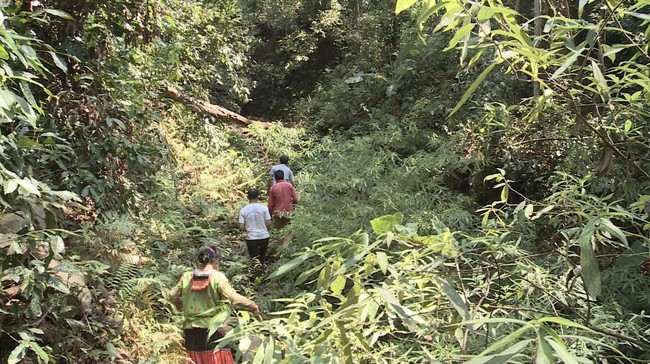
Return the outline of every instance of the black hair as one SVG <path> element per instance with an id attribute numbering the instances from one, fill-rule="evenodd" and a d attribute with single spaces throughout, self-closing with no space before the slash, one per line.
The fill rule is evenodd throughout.
<path id="1" fill-rule="evenodd" d="M 280 180 L 284 180 L 284 172 L 282 170 L 278 170 L 274 172 L 274 177 L 276 181 Z"/>
<path id="2" fill-rule="evenodd" d="M 289 160 L 289 157 L 285 155 L 281 155 L 283 156 L 280 156 L 280 163 L 282 164 L 286 164 L 284 165 L 288 164 Z"/>
<path id="3" fill-rule="evenodd" d="M 212 263 L 216 263 L 220 261 L 222 257 L 221 253 L 220 253 L 216 247 L 208 246 L 201 248 L 197 258 L 199 263 L 206 265 Z"/>
<path id="4" fill-rule="evenodd" d="M 257 199 L 259 196 L 259 191 L 256 189 L 250 189 L 247 194 L 249 200 Z"/>

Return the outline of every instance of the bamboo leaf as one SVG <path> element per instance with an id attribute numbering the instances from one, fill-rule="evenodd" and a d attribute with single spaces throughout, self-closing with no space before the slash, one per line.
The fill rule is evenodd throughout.
<path id="1" fill-rule="evenodd" d="M 585 5 L 590 1 L 588 0 L 579 0 L 578 17 L 581 18 L 584 10 Z"/>
<path id="2" fill-rule="evenodd" d="M 475 26 L 477 24 L 471 23 L 463 25 L 459 30 L 457 30 L 455 34 L 449 42 L 448 46 L 443 51 L 447 51 L 454 48 L 458 42 L 471 32 L 471 31 Z"/>
<path id="3" fill-rule="evenodd" d="M 377 258 L 377 262 L 383 274 L 386 274 L 388 267 L 388 261 L 386 253 L 382 252 L 377 252 L 376 254 Z"/>
<path id="4" fill-rule="evenodd" d="M 16 347 L 12 351 L 7 360 L 7 364 L 14 364 L 18 363 L 24 358 L 26 349 L 26 344 L 23 342 Z"/>
<path id="5" fill-rule="evenodd" d="M 3 184 L 4 194 L 9 194 L 13 192 L 17 189 L 18 185 L 17 179 L 11 179 L 9 180 L 5 180 Z"/>
<path id="6" fill-rule="evenodd" d="M 566 364 L 579 364 L 579 362 L 575 356 L 569 352 L 563 344 L 557 342 L 557 341 L 553 339 L 548 341 L 548 342 L 553 348 L 555 352 L 562 361 Z"/>
<path id="7" fill-rule="evenodd" d="M 279 267 L 277 270 L 267 277 L 267 280 L 279 277 L 291 271 L 304 262 L 310 258 L 315 254 L 313 251 L 309 251 L 298 257 L 295 258 Z"/>
<path id="8" fill-rule="evenodd" d="M 585 48 L 584 47 L 577 50 L 570 56 L 567 59 L 562 65 L 561 67 L 556 70 L 553 74 L 550 79 L 552 80 L 558 77 L 563 74 L 565 70 L 575 63 L 579 56 L 584 52 Z"/>
<path id="9" fill-rule="evenodd" d="M 330 288 L 333 294 L 333 295 L 337 296 L 340 295 L 344 287 L 345 287 L 346 279 L 344 275 L 337 275 L 333 282 L 331 283 Z"/>
<path id="10" fill-rule="evenodd" d="M 629 15 L 646 21 L 650 21 L 650 14 L 646 14 L 642 13 L 632 12 L 629 11 L 624 13 L 627 15 Z"/>
<path id="11" fill-rule="evenodd" d="M 501 191 L 501 201 L 503 202 L 507 202 L 509 195 L 509 189 L 507 184 L 505 184 Z"/>
<path id="12" fill-rule="evenodd" d="M 225 310 L 212 317 L 208 324 L 209 330 L 208 336 L 212 336 L 223 324 L 230 316 L 230 312 L 229 310 Z"/>
<path id="13" fill-rule="evenodd" d="M 49 356 L 38 343 L 31 341 L 33 342 L 29 342 L 29 346 L 39 357 L 42 361 L 46 363 L 50 360 Z"/>
<path id="14" fill-rule="evenodd" d="M 462 298 L 450 284 L 445 280 L 439 277 L 435 277 L 443 292 L 448 298 L 452 305 L 464 320 L 469 320 L 470 316 L 469 311 L 466 304 Z"/>
<path id="15" fill-rule="evenodd" d="M 464 105 L 481 83 L 497 64 L 495 63 L 491 63 L 474 81 L 463 95 L 460 100 L 453 109 L 448 116 L 449 118 L 453 115 Z"/>
<path id="16" fill-rule="evenodd" d="M 538 344 L 537 351 L 535 359 L 535 364 L 553 364 L 555 360 L 554 359 L 552 349 L 547 340 L 544 336 L 540 335 L 538 337 Z"/>
<path id="17" fill-rule="evenodd" d="M 331 268 L 328 264 L 321 269 L 317 282 L 317 285 L 318 289 L 325 289 L 330 280 L 331 276 Z"/>
<path id="18" fill-rule="evenodd" d="M 422 31 L 424 22 L 432 15 L 445 6 L 445 3 L 443 2 L 438 3 L 432 6 L 430 5 L 434 2 L 428 1 L 427 4 L 428 7 L 424 10 L 422 11 L 418 17 L 417 22 L 419 29 L 420 33 Z"/>
<path id="19" fill-rule="evenodd" d="M 64 11 L 55 9 L 45 9 L 44 11 L 49 14 L 52 15 L 59 17 L 63 19 L 70 20 L 74 20 L 74 18 L 68 13 Z"/>
<path id="20" fill-rule="evenodd" d="M 610 219 L 606 218 L 601 218 L 599 222 L 600 227 L 602 228 L 614 236 L 619 240 L 626 246 L 624 247 L 629 247 L 627 239 L 623 231 L 612 223 Z"/>
<path id="21" fill-rule="evenodd" d="M 253 360 L 253 364 L 260 364 L 264 363 L 265 355 L 267 344 L 267 340 L 264 340 L 257 349 L 257 351 L 255 355 Z"/>
<path id="22" fill-rule="evenodd" d="M 32 194 L 39 196 L 41 195 L 39 190 L 30 180 L 26 179 L 17 179 L 16 182 L 18 183 L 19 187 L 19 193 L 20 193 L 26 196 Z"/>
<path id="23" fill-rule="evenodd" d="M 550 212 L 554 207 L 555 209 L 555 205 L 548 205 L 534 215 L 531 219 L 531 220 L 535 220 L 539 218 L 544 214 Z"/>
<path id="24" fill-rule="evenodd" d="M 596 256 L 591 244 L 591 239 L 595 230 L 595 225 L 598 220 L 592 219 L 587 224 L 583 230 L 579 238 L 580 252 L 580 260 L 582 268 L 582 276 L 584 280 L 587 292 L 590 297 L 595 298 L 601 294 L 601 276 Z"/>
<path id="25" fill-rule="evenodd" d="M 592 60 L 591 64 L 594 77 L 596 84 L 600 91 L 607 93 L 609 92 L 609 88 L 607 84 L 606 80 L 601 70 L 599 65 L 594 61 Z"/>
<path id="26" fill-rule="evenodd" d="M 524 210 L 524 216 L 529 219 L 531 218 L 532 214 L 534 211 L 534 206 L 531 204 L 528 204 Z"/>
<path id="27" fill-rule="evenodd" d="M 561 317 L 544 317 L 537 320 L 539 322 L 550 322 L 565 326 L 578 328 L 584 330 L 590 330 L 589 328 L 585 326 Z"/>
<path id="28" fill-rule="evenodd" d="M 67 74 L 68 70 L 68 67 L 65 61 L 66 60 L 61 59 L 55 52 L 48 52 L 52 58 L 53 61 L 55 65 L 65 73 Z"/>
<path id="29" fill-rule="evenodd" d="M 532 340 L 528 339 L 517 343 L 511 346 L 507 349 L 500 353 L 485 356 L 481 355 L 470 360 L 464 363 L 467 364 L 502 364 L 507 362 L 513 357 L 525 349 Z"/>

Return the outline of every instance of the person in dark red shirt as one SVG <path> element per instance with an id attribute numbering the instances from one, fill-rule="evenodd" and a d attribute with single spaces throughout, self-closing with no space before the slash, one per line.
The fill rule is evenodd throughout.
<path id="1" fill-rule="evenodd" d="M 271 188 L 269 192 L 268 207 L 270 212 L 273 217 L 275 227 L 280 229 L 287 225 L 290 221 L 290 215 L 298 201 L 294 186 L 284 180 L 284 172 L 281 170 L 277 170 L 274 174 L 276 182 Z"/>

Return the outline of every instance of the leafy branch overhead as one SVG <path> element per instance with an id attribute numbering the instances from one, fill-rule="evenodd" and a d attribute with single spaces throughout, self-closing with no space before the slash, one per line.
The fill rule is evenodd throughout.
<path id="1" fill-rule="evenodd" d="M 639 35 L 646 38 L 650 36 L 650 22 L 647 17 L 648 1 L 639 1 L 629 5 L 623 2 L 587 0 L 576 2 L 576 8 L 557 1 L 548 1 L 549 11 L 522 23 L 524 7 L 514 9 L 499 1 L 467 4 L 457 1 L 427 1 L 422 3 L 417 22 L 422 32 L 428 20 L 434 23 L 433 31 L 453 33 L 447 49 L 460 49 L 460 62 L 469 70 L 478 65 L 486 56 L 492 61 L 470 86 L 448 116 L 455 115 L 497 65 L 502 65 L 506 71 L 540 85 L 540 91 L 529 101 L 535 110 L 529 114 L 532 120 L 543 119 L 546 112 L 558 106 L 573 112 L 573 121 L 592 133 L 603 145 L 603 156 L 595 169 L 600 175 L 610 170 L 613 160 L 606 156 L 613 154 L 640 174 L 650 179 L 646 168 L 647 160 L 638 160 L 642 156 L 634 147 L 643 137 L 638 133 L 620 132 L 626 124 L 629 132 L 634 124 L 643 130 L 647 117 L 645 102 L 650 94 L 650 85 L 646 71 L 650 58 L 647 45 L 639 44 Z M 415 0 L 398 0 L 395 10 L 398 14 L 414 6 Z M 531 23 L 545 24 L 539 34 L 531 34 Z M 629 30 L 622 24 L 637 24 L 638 33 Z"/>

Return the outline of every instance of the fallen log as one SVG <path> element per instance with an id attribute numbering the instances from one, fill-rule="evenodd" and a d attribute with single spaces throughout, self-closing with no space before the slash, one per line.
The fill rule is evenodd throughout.
<path id="1" fill-rule="evenodd" d="M 210 115 L 222 121 L 239 126 L 246 127 L 253 125 L 258 125 L 267 128 L 273 125 L 271 123 L 253 120 L 218 105 L 211 104 L 182 93 L 173 87 L 168 85 L 161 91 L 161 95 L 182 103 L 198 112 Z"/>

